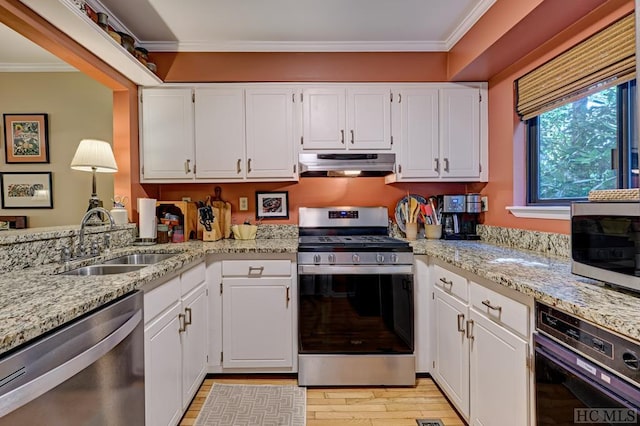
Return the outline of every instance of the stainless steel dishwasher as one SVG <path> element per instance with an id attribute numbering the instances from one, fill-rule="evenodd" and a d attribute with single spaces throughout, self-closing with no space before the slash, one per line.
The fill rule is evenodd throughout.
<path id="1" fill-rule="evenodd" d="M 134 292 L 86 315 L 46 335 L 0 359 L 0 425 L 144 425 L 144 340 L 142 314 L 142 292 Z"/>

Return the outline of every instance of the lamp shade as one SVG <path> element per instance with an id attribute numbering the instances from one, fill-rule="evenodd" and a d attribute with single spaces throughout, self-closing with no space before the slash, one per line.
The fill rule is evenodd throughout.
<path id="1" fill-rule="evenodd" d="M 91 139 L 83 139 L 80 143 L 70 165 L 71 169 L 90 172 L 94 170 L 103 173 L 114 173 L 118 170 L 111 146 L 108 142 Z"/>

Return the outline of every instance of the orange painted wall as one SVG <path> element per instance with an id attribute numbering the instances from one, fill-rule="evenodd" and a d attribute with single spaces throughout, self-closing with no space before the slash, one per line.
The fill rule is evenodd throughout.
<path id="1" fill-rule="evenodd" d="M 255 220 L 255 191 L 288 191 L 289 205 L 289 219 L 276 219 L 264 220 L 264 223 L 297 223 L 297 215 L 298 207 L 309 207 L 351 205 L 372 206 L 387 206 L 393 218 L 396 202 L 409 193 L 427 196 L 443 193 L 466 193 L 466 184 L 441 184 L 433 183 L 385 185 L 384 178 L 368 177 L 370 178 L 303 178 L 297 183 L 292 182 L 274 183 L 242 183 L 220 184 L 222 191 L 222 198 L 232 204 L 232 218 L 235 223 L 241 223 L 248 217 L 253 224 Z M 168 184 L 160 186 L 159 199 L 175 201 L 185 196 L 191 197 L 192 201 L 205 200 L 208 195 L 213 197 L 215 184 Z M 241 195 L 249 198 L 249 212 L 239 212 L 238 199 Z"/>
<path id="2" fill-rule="evenodd" d="M 490 163 L 489 174 L 489 182 L 482 191 L 483 195 L 488 195 L 490 202 L 490 209 L 485 215 L 484 224 L 552 232 L 569 233 L 569 223 L 565 220 L 548 220 L 516 218 L 505 210 L 506 206 L 525 204 L 526 165 L 525 154 L 525 127 L 514 112 L 514 80 L 623 16 L 633 11 L 634 5 L 632 0 L 609 1 L 608 3 L 536 49 L 529 54 L 489 79 L 489 139 L 490 143 L 489 158 Z"/>

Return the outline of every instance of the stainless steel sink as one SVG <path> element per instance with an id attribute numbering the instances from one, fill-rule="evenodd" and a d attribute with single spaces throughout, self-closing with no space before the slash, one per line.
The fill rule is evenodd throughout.
<path id="1" fill-rule="evenodd" d="M 86 266 L 61 273 L 63 275 L 76 275 L 81 276 L 104 275 L 108 275 L 125 273 L 139 270 L 149 265 L 140 264 L 136 265 L 132 264 L 99 264 L 97 265 L 92 265 Z"/>
<path id="2" fill-rule="evenodd" d="M 154 264 L 172 257 L 178 254 L 176 253 L 136 253 L 138 254 L 133 254 L 121 256 L 107 261 L 102 262 L 102 264 L 107 265 L 119 264 L 120 265 L 149 265 Z"/>

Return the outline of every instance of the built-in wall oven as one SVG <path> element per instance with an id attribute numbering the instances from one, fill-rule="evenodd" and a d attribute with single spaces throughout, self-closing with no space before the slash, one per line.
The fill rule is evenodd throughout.
<path id="1" fill-rule="evenodd" d="M 640 425 L 640 345 L 630 340 L 560 310 L 541 303 L 536 303 L 536 331 L 534 335 L 535 355 L 535 384 L 537 425 L 567 425 L 584 424 L 617 425 Z"/>
<path id="2" fill-rule="evenodd" d="M 415 370 L 413 316 L 413 255 L 408 243 L 387 236 L 388 213 L 385 207 L 336 207 L 332 208 L 301 208 L 299 212 L 300 230 L 298 261 L 299 299 L 299 384 L 307 386 L 378 385 L 415 385 Z"/>

